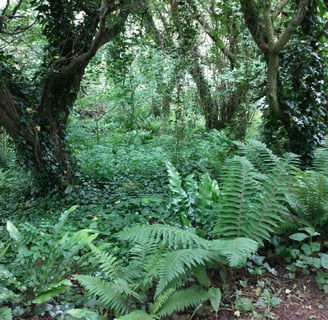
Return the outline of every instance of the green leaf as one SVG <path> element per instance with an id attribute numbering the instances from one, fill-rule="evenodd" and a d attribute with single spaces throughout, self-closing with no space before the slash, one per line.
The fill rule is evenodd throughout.
<path id="1" fill-rule="evenodd" d="M 58 222 L 54 227 L 54 234 L 58 234 L 63 227 L 70 213 L 71 213 L 76 210 L 77 206 L 75 205 L 74 205 L 63 213 L 60 218 Z"/>
<path id="2" fill-rule="evenodd" d="M 292 240 L 298 241 L 301 242 L 310 237 L 308 236 L 310 235 L 308 235 L 304 233 L 295 233 L 291 235 L 288 237 Z"/>
<path id="3" fill-rule="evenodd" d="M 209 255 L 207 250 L 195 248 L 189 249 L 182 249 L 171 252 L 166 253 L 163 257 L 159 272 L 160 279 L 159 277 L 155 295 L 156 297 L 158 295 L 166 289 L 170 282 L 182 277 L 183 278 L 189 271 L 200 265 L 204 265 L 209 259 Z"/>
<path id="4" fill-rule="evenodd" d="M 8 245 L 4 248 L 5 249 L 1 251 L 0 254 L 0 259 L 5 255 L 10 246 L 10 244 Z"/>
<path id="5" fill-rule="evenodd" d="M 67 287 L 71 286 L 72 285 L 71 281 L 67 279 L 64 279 L 56 283 L 50 284 L 45 292 L 40 295 L 33 300 L 32 302 L 38 304 L 43 303 L 62 293 L 66 291 Z"/>
<path id="6" fill-rule="evenodd" d="M 303 230 L 306 231 L 309 235 L 311 237 L 318 236 L 321 234 L 319 233 L 312 228 L 310 227 L 305 227 L 299 230 Z"/>
<path id="7" fill-rule="evenodd" d="M 328 269 L 328 254 L 322 254 L 324 253 L 320 254 L 321 264 L 323 268 Z"/>
<path id="8" fill-rule="evenodd" d="M 46 302 L 56 296 L 60 294 L 65 292 L 67 288 L 65 287 L 59 287 L 61 288 L 56 288 L 49 290 L 46 292 L 42 294 L 35 298 L 32 302 L 36 304 L 40 304 Z"/>
<path id="9" fill-rule="evenodd" d="M 193 271 L 193 273 L 196 278 L 203 286 L 208 287 L 211 285 L 211 282 L 206 271 L 206 270 L 205 266 L 199 265 Z"/>
<path id="10" fill-rule="evenodd" d="M 249 298 L 241 297 L 240 297 L 236 300 L 235 305 L 236 309 L 239 311 L 244 312 L 248 312 L 253 311 L 254 307 L 253 303 L 252 302 Z"/>
<path id="11" fill-rule="evenodd" d="M 258 243 L 254 240 L 247 238 L 238 238 L 230 240 L 221 240 L 221 239 L 210 241 L 211 250 L 216 254 L 223 256 L 227 258 L 231 267 L 240 267 L 244 265 L 249 257 L 257 251 L 258 247 Z"/>
<path id="12" fill-rule="evenodd" d="M 91 320 L 106 320 L 107 318 L 96 313 L 97 312 L 90 311 L 86 309 L 71 309 L 66 312 L 73 317 L 78 319 Z"/>
<path id="13" fill-rule="evenodd" d="M 221 301 L 221 296 L 222 298 L 221 291 L 219 288 L 211 288 L 208 290 L 209 298 L 210 302 L 213 309 L 216 313 L 218 312 Z"/>
<path id="14" fill-rule="evenodd" d="M 12 320 L 12 314 L 10 309 L 6 307 L 1 307 L 0 310 L 0 319 L 3 320 Z"/>
<path id="15" fill-rule="evenodd" d="M 271 306 L 274 307 L 280 304 L 283 300 L 281 298 L 277 297 L 273 297 L 270 301 Z"/>
<path id="16" fill-rule="evenodd" d="M 8 220 L 7 223 L 7 230 L 11 239 L 17 242 L 20 242 L 22 238 L 21 234 L 11 221 Z"/>
<path id="17" fill-rule="evenodd" d="M 327 284 L 323 286 L 323 291 L 324 289 L 325 294 L 328 294 L 328 284 Z"/>
<path id="18" fill-rule="evenodd" d="M 128 314 L 118 318 L 117 320 L 152 320 L 157 319 L 152 316 L 146 313 L 145 311 L 141 310 L 136 310 Z"/>

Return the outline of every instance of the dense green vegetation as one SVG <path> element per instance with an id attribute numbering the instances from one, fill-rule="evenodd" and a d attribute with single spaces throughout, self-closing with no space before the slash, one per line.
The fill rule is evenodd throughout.
<path id="1" fill-rule="evenodd" d="M 258 295 L 257 310 L 250 299 L 239 296 L 237 288 L 242 283 L 247 286 L 247 277 L 280 272 L 271 262 L 278 259 L 286 277 L 293 279 L 300 274 L 313 274 L 323 294 L 328 294 L 328 146 L 326 142 L 327 110 L 327 3 L 320 0 L 280 1 L 159 1 L 30 1 L 6 1 L 0 8 L 0 181 L 0 319 L 50 317 L 54 319 L 121 319 L 162 319 L 187 311 L 190 319 L 215 318 L 222 309 L 253 313 L 254 319 L 270 319 L 271 309 L 282 301 L 270 287 L 262 286 Z"/>

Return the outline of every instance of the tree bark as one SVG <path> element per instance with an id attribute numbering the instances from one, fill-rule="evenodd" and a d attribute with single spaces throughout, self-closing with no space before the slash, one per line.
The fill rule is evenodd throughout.
<path id="1" fill-rule="evenodd" d="M 223 125 L 222 121 L 219 121 L 219 106 L 216 100 L 212 98 L 212 94 L 204 75 L 198 59 L 197 53 L 194 51 L 192 56 L 193 60 L 190 72 L 197 87 L 199 97 L 202 107 L 205 120 L 205 126 L 207 130 L 215 129 L 219 130 L 223 129 Z"/>
<path id="2" fill-rule="evenodd" d="M 25 166 L 34 173 L 38 185 L 44 192 L 56 188 L 62 188 L 74 178 L 74 170 L 66 134 L 66 126 L 70 111 L 75 101 L 80 88 L 80 84 L 86 67 L 91 59 L 102 45 L 109 41 L 124 28 L 124 23 L 130 12 L 125 0 L 116 5 L 106 0 L 102 0 L 99 9 L 85 10 L 87 16 L 81 25 L 79 32 L 68 31 L 72 34 L 63 34 L 62 30 L 71 22 L 67 19 L 67 12 L 62 2 L 49 2 L 49 9 L 46 13 L 47 18 L 54 33 L 58 32 L 56 39 L 51 33 L 48 38 L 50 50 L 48 54 L 49 60 L 44 62 L 41 75 L 42 81 L 29 90 L 26 82 L 26 88 L 18 87 L 15 79 L 0 77 L 0 124 L 15 141 L 19 156 Z M 106 21 L 106 17 L 111 14 L 116 16 L 116 21 L 109 27 Z M 5 67 L 10 69 L 9 62 L 2 61 Z M 54 17 L 62 17 L 57 21 Z M 74 29 L 70 25 L 69 30 Z"/>
<path id="3" fill-rule="evenodd" d="M 245 22 L 255 42 L 263 53 L 267 64 L 267 87 L 268 101 L 270 112 L 275 118 L 282 114 L 280 108 L 278 101 L 278 85 L 277 85 L 279 70 L 279 54 L 284 47 L 288 42 L 298 26 L 300 25 L 306 13 L 309 0 L 301 0 L 299 1 L 297 10 L 292 17 L 285 30 L 280 35 L 276 35 L 273 24 L 273 19 L 276 14 L 272 14 L 272 4 L 271 0 L 265 0 L 263 6 L 263 23 L 260 22 L 261 20 L 253 0 L 240 0 Z M 284 6 L 283 1 L 280 6 Z"/>

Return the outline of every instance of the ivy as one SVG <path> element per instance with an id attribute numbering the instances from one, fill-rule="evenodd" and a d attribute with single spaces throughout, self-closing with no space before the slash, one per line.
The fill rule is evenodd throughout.
<path id="1" fill-rule="evenodd" d="M 280 120 L 272 118 L 269 113 L 265 113 L 266 125 L 265 132 L 267 144 L 277 152 L 290 151 L 300 155 L 302 162 L 302 167 L 306 168 L 311 165 L 314 155 L 314 151 L 316 147 L 322 144 L 326 132 L 325 123 L 326 109 L 327 98 L 326 100 L 327 85 L 324 79 L 326 64 L 322 53 L 320 39 L 317 39 L 317 35 L 323 27 L 323 22 L 318 13 L 318 1 L 312 1 L 309 7 L 309 11 L 302 24 L 299 31 L 293 38 L 283 51 L 281 55 L 281 63 L 279 79 L 279 102 L 281 110 L 283 110 Z"/>

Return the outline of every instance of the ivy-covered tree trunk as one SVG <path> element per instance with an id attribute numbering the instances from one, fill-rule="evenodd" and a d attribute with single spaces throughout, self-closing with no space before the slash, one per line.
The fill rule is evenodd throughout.
<path id="1" fill-rule="evenodd" d="M 288 118 L 284 124 L 287 131 L 287 140 L 286 144 L 288 150 L 301 156 L 302 168 L 308 168 L 312 163 L 315 149 L 322 144 L 326 133 L 326 126 L 325 122 L 327 99 L 327 83 L 325 82 L 326 66 L 323 56 L 324 52 L 321 48 L 322 38 L 323 34 L 321 32 L 325 26 L 322 20 L 320 11 L 325 9 L 324 5 L 319 6 L 320 0 L 311 0 L 308 6 L 308 12 L 301 24 L 298 33 L 294 35 L 293 39 L 282 53 L 281 58 L 281 68 L 279 80 L 280 91 L 279 104 Z M 297 5 L 298 0 L 295 0 L 295 5 Z"/>
<path id="2" fill-rule="evenodd" d="M 84 71 L 90 60 L 101 46 L 110 40 L 123 29 L 125 21 L 130 11 L 126 1 L 122 1 L 113 3 L 105 0 L 95 1 L 93 5 L 85 5 L 80 1 L 35 1 L 31 1 L 40 21 L 47 44 L 44 51 L 44 61 L 34 77 L 23 75 L 14 58 L 4 53 L 0 53 L 0 123 L 15 142 L 20 160 L 33 173 L 40 188 L 45 191 L 58 187 L 63 188 L 74 176 L 74 171 L 66 133 L 66 126 L 70 111 L 77 96 Z M 11 12 L 7 6 L 4 13 L 9 19 L 19 12 L 21 1 Z M 5 30 L 0 30 L 6 34 L 11 34 Z M 76 19 L 78 13 L 82 18 Z"/>
<path id="3" fill-rule="evenodd" d="M 223 129 L 223 122 L 219 120 L 219 106 L 217 101 L 213 97 L 209 86 L 205 77 L 202 69 L 198 60 L 197 52 L 193 52 L 192 57 L 193 59 L 191 69 L 190 67 L 190 72 L 197 87 L 198 94 L 201 106 L 202 106 L 203 113 L 205 120 L 205 126 L 207 130 L 215 129 L 219 130 Z"/>

